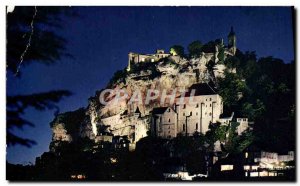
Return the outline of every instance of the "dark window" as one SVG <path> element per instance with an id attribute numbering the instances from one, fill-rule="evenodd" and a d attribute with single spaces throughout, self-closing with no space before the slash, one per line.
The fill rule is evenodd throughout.
<path id="1" fill-rule="evenodd" d="M 183 123 L 183 131 L 185 131 L 185 125 Z"/>
<path id="2" fill-rule="evenodd" d="M 183 116 L 185 116 L 185 113 L 183 113 Z"/>
<path id="3" fill-rule="evenodd" d="M 199 106 L 199 104 L 196 104 L 196 108 L 200 107 Z"/>
<path id="4" fill-rule="evenodd" d="M 190 116 L 192 116 L 192 112 L 190 112 Z"/>
<path id="5" fill-rule="evenodd" d="M 198 123 L 196 123 L 196 130 L 198 130 Z"/>
<path id="6" fill-rule="evenodd" d="M 187 108 L 186 107 L 185 103 L 183 106 L 183 109 Z"/>
<path id="7" fill-rule="evenodd" d="M 170 123 L 170 119 L 169 117 L 169 121 Z"/>

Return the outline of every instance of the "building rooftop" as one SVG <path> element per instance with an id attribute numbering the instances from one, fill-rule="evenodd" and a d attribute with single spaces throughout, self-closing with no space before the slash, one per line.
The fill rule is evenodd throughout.
<path id="1" fill-rule="evenodd" d="M 197 84 L 193 84 L 189 89 L 189 90 L 185 96 L 185 97 L 189 97 L 191 93 L 192 89 L 193 90 L 194 88 L 195 92 L 194 96 L 207 95 L 213 95 L 217 94 L 217 90 L 207 83 L 201 83 Z"/>
<path id="2" fill-rule="evenodd" d="M 239 111 L 235 111 L 234 114 L 234 118 L 247 118 L 249 117 L 245 114 Z"/>
<path id="3" fill-rule="evenodd" d="M 233 117 L 234 113 L 230 112 L 232 113 L 228 112 L 222 112 L 224 113 L 220 114 L 220 119 L 225 119 Z"/>
<path id="4" fill-rule="evenodd" d="M 153 108 L 152 113 L 153 114 L 162 114 L 170 107 L 159 107 L 157 108 Z"/>

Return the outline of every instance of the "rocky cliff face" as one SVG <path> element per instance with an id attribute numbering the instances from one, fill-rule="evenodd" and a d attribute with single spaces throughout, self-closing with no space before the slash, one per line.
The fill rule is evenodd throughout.
<path id="1" fill-rule="evenodd" d="M 125 89 L 128 94 L 128 98 L 120 102 L 116 105 L 101 105 L 99 101 L 99 96 L 102 91 L 97 91 L 95 96 L 89 99 L 89 103 L 87 108 L 61 114 L 56 117 L 51 124 L 51 126 L 53 133 L 52 144 L 61 141 L 70 142 L 80 138 L 84 138 L 95 139 L 99 131 L 97 129 L 99 125 L 104 125 L 107 118 L 111 118 L 112 122 L 108 126 L 111 132 L 115 135 L 129 135 L 127 130 L 123 129 L 133 123 L 132 119 L 128 118 L 135 110 L 138 106 L 142 116 L 146 117 L 153 108 L 163 106 L 160 102 L 152 102 L 148 105 L 141 103 L 129 106 L 127 103 L 133 94 L 134 91 L 138 89 L 142 93 L 142 97 L 145 98 L 148 89 L 167 90 L 167 93 L 171 93 L 173 89 L 188 89 L 192 84 L 211 81 L 216 78 L 213 76 L 221 77 L 226 67 L 220 62 L 216 63 L 217 60 L 214 53 L 208 54 L 202 53 L 199 58 L 194 58 L 189 60 L 176 56 L 172 56 L 163 59 L 157 62 L 149 62 L 134 64 L 129 72 L 125 70 L 117 72 L 107 87 L 114 90 Z M 113 93 L 106 97 L 106 101 L 111 99 L 117 96 Z M 208 64 L 213 62 L 214 66 L 214 69 L 209 71 Z M 123 128 L 122 130 L 118 130 L 118 128 Z"/>
<path id="2" fill-rule="evenodd" d="M 51 151 L 55 151 L 55 147 L 57 147 L 61 142 L 70 143 L 75 141 L 79 139 L 80 138 L 85 138 L 94 139 L 95 137 L 93 131 L 91 122 L 90 117 L 88 113 L 85 108 L 80 108 L 80 109 L 70 112 L 63 113 L 56 116 L 54 120 L 50 123 L 50 127 L 51 127 L 53 133 L 52 137 L 52 141 L 50 145 L 50 149 Z"/>

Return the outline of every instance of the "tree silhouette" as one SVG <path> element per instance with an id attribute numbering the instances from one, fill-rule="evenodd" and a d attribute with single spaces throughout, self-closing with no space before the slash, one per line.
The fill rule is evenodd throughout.
<path id="1" fill-rule="evenodd" d="M 71 55 L 66 52 L 66 47 L 67 41 L 57 33 L 57 29 L 62 27 L 62 16 L 68 16 L 75 15 L 75 13 L 71 8 L 63 7 L 25 7 L 17 6 L 13 11 L 8 13 L 6 18 L 7 20 L 6 30 L 7 36 L 7 49 L 6 54 L 7 58 L 6 65 L 8 73 L 13 73 L 16 78 L 21 78 L 21 67 L 29 64 L 35 62 L 35 63 L 52 64 L 61 59 L 62 57 L 67 56 L 71 57 Z M 58 112 L 58 107 L 54 104 L 60 101 L 63 97 L 72 95 L 69 91 L 63 90 L 56 90 L 40 93 L 35 93 L 27 95 L 19 95 L 11 96 L 7 95 L 7 143 L 9 146 L 18 144 L 30 147 L 36 143 L 32 140 L 23 138 L 13 134 L 12 129 L 17 128 L 22 129 L 23 125 L 34 126 L 34 124 L 22 117 L 25 110 L 30 107 L 37 110 L 54 109 Z"/>
<path id="2" fill-rule="evenodd" d="M 20 72 L 18 68 L 22 65 L 27 65 L 33 62 L 48 64 L 52 64 L 61 59 L 62 57 L 67 56 L 71 57 L 71 55 L 66 52 L 65 48 L 67 41 L 57 33 L 57 29 L 62 28 L 62 17 L 65 16 L 75 15 L 74 11 L 71 11 L 72 9 L 64 7 L 15 7 L 14 11 L 7 14 L 7 70 L 19 76 Z"/>

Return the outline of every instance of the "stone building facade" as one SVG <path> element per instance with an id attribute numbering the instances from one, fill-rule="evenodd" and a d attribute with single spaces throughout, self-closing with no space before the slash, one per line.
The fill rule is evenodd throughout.
<path id="1" fill-rule="evenodd" d="M 162 107 L 158 108 L 154 108 L 152 112 L 152 123 L 151 134 L 153 134 L 155 136 L 165 138 L 173 138 L 177 136 L 177 113 L 170 107 Z"/>
<path id="2" fill-rule="evenodd" d="M 165 51 L 161 49 L 157 49 L 155 54 L 141 54 L 130 52 L 128 55 L 128 64 L 127 71 L 130 71 L 132 63 L 133 64 L 135 64 L 145 62 L 156 62 L 163 58 L 169 57 L 172 54 L 166 53 L 165 52 Z"/>
<path id="3" fill-rule="evenodd" d="M 173 107 L 166 107 L 154 108 L 152 113 L 151 128 L 151 134 L 155 134 L 153 135 L 164 138 L 171 138 L 176 137 L 178 133 L 185 135 L 190 136 L 197 132 L 204 134 L 208 131 L 209 125 L 211 122 L 214 123 L 218 121 L 223 111 L 223 105 L 222 98 L 216 93 L 212 87 L 205 83 L 196 84 L 191 86 L 191 90 L 195 90 L 194 95 L 192 100 L 190 95 L 186 95 L 186 97 L 176 98 L 175 103 Z"/>
<path id="4" fill-rule="evenodd" d="M 176 137 L 180 133 L 186 136 L 192 136 L 196 132 L 204 134 L 209 130 L 210 123 L 214 123 L 219 122 L 223 125 L 229 125 L 231 121 L 235 120 L 239 125 L 235 131 L 240 135 L 249 128 L 248 122 L 248 118 L 239 116 L 235 117 L 233 112 L 229 117 L 222 117 L 223 109 L 223 104 L 221 96 L 217 94 L 213 88 L 206 83 L 201 83 L 199 84 L 195 84 L 191 86 L 190 90 L 195 90 L 193 97 L 186 95 L 186 97 L 180 98 L 176 98 L 174 105 L 169 107 L 164 107 L 154 108 L 152 112 L 151 125 L 151 134 L 157 137 L 166 138 L 172 138 Z"/>

